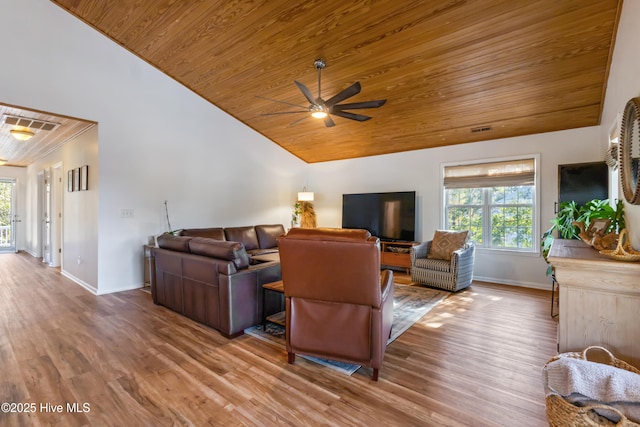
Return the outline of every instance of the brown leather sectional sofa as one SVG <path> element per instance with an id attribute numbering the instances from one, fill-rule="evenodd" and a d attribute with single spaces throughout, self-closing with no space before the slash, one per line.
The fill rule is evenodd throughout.
<path id="1" fill-rule="evenodd" d="M 155 280 L 151 290 L 154 302 L 216 329 L 229 338 L 242 335 L 245 328 L 259 324 L 265 311 L 267 315 L 280 311 L 283 303 L 274 293 L 269 293 L 263 307 L 262 285 L 281 279 L 280 263 L 275 262 L 259 263 L 252 260 L 251 255 L 277 251 L 277 238 L 284 234 L 284 226 L 278 224 L 243 227 L 195 229 L 184 229 L 177 235 L 165 234 L 157 238 L 158 246 L 153 249 L 155 260 Z"/>

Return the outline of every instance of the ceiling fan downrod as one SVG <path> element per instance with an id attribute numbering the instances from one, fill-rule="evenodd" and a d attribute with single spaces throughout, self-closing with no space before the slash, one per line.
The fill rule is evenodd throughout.
<path id="1" fill-rule="evenodd" d="M 325 68 L 326 64 L 324 60 L 320 58 L 314 61 L 314 66 L 318 71 L 318 100 L 321 100 L 321 70 Z"/>

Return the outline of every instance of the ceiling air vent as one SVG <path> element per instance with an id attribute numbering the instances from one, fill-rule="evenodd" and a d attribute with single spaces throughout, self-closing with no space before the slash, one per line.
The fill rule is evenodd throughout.
<path id="1" fill-rule="evenodd" d="M 488 126 L 484 126 L 476 127 L 470 129 L 471 133 L 478 133 L 490 131 L 492 130 L 492 128 L 489 124 Z"/>
<path id="2" fill-rule="evenodd" d="M 58 123 L 24 117 L 14 116 L 5 114 L 3 116 L 2 123 L 8 125 L 14 126 L 18 126 L 35 130 L 51 131 L 57 128 L 60 124 Z"/>

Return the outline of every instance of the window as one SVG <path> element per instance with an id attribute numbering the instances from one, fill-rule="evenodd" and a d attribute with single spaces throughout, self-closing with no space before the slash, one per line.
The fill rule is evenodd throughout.
<path id="1" fill-rule="evenodd" d="M 618 165 L 619 137 L 621 116 L 619 112 L 609 132 L 609 148 L 605 156 L 605 161 L 609 167 L 609 185 L 608 190 L 609 200 L 614 201 L 614 205 L 619 198 L 619 174 L 617 169 Z"/>
<path id="2" fill-rule="evenodd" d="M 452 166 L 444 166 L 444 195 L 445 228 L 453 230 L 469 230 L 471 240 L 479 247 L 520 251 L 537 251 L 536 225 L 535 158 Z"/>

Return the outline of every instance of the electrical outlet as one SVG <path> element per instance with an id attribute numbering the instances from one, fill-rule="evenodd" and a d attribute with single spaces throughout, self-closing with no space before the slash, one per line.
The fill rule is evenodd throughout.
<path id="1" fill-rule="evenodd" d="M 121 212 L 120 217 L 123 218 L 133 218 L 134 216 L 134 209 L 121 209 Z"/>

